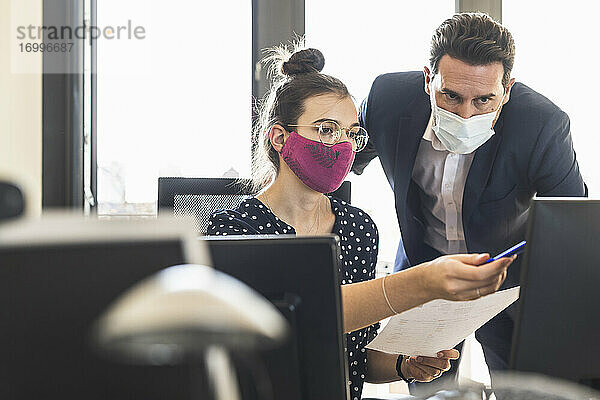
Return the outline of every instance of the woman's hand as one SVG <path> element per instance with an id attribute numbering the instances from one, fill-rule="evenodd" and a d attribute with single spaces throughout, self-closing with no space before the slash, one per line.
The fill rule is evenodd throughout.
<path id="1" fill-rule="evenodd" d="M 503 282 L 506 277 L 507 268 L 514 260 L 516 256 L 500 259 L 485 265 L 481 265 L 489 259 L 489 254 L 460 254 L 439 257 L 426 265 L 423 272 L 425 276 L 425 287 L 437 298 L 452 300 L 472 300 L 495 292 Z"/>
<path id="2" fill-rule="evenodd" d="M 401 368 L 402 373 L 407 380 L 414 379 L 420 382 L 429 382 L 437 378 L 442 375 L 442 373 L 450 369 L 450 360 L 458 359 L 460 354 L 456 349 L 440 351 L 437 358 L 420 356 L 418 357 L 412 357 L 404 356 Z"/>

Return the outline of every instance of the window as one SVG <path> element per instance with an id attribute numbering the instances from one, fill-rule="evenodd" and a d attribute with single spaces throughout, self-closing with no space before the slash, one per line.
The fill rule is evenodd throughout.
<path id="1" fill-rule="evenodd" d="M 201 177 L 222 176 L 226 173 L 248 177 L 250 171 L 252 11 L 250 1 L 240 0 L 232 2 L 201 2 L 189 0 L 175 0 L 168 2 L 153 0 L 106 0 L 97 3 L 97 26 L 101 28 L 114 27 L 113 37 L 122 26 L 121 38 L 98 38 L 97 77 L 98 209 L 99 215 L 152 215 L 156 214 L 157 182 L 159 176 L 188 176 Z M 144 32 L 143 39 L 130 38 L 130 31 Z"/>
<path id="2" fill-rule="evenodd" d="M 503 0 L 503 22 L 514 36 L 516 47 L 515 64 L 512 75 L 519 81 L 546 96 L 569 115 L 573 140 L 581 172 L 588 186 L 591 195 L 598 195 L 600 191 L 600 170 L 598 166 L 597 152 L 600 147 L 600 139 L 596 123 L 594 70 L 600 59 L 597 52 L 597 23 L 595 13 L 589 10 L 589 3 L 579 0 L 568 3 L 556 0 L 531 0 L 526 2 L 515 0 Z"/>
<path id="3" fill-rule="evenodd" d="M 348 87 L 358 104 L 366 97 L 374 78 L 383 73 L 401 71 L 422 70 L 424 65 L 428 65 L 430 39 L 436 27 L 445 19 L 454 14 L 455 0 L 435 1 L 433 6 L 424 7 L 420 2 L 348 1 L 330 1 L 306 0 L 306 41 L 308 46 L 320 49 L 325 55 L 325 68 L 323 72 L 341 79 Z M 400 236 L 394 203 L 394 197 L 379 162 L 374 159 L 360 177 L 352 174 L 347 178 L 352 182 L 352 203 L 368 212 L 376 223 L 380 232 L 379 262 L 392 268 Z"/>

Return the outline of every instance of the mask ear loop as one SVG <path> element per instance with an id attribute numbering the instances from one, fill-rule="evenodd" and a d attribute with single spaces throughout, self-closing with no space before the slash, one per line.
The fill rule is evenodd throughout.
<path id="1" fill-rule="evenodd" d="M 504 88 L 503 95 L 496 110 L 495 111 L 496 113 L 502 108 L 504 101 L 505 98 L 507 93 L 506 88 Z"/>
<path id="2" fill-rule="evenodd" d="M 498 113 L 501 109 L 503 105 L 504 101 L 504 99 L 507 93 L 506 88 L 504 88 L 504 92 L 502 97 L 497 108 L 494 112 L 496 114 L 494 120 L 492 124 L 492 129 L 494 129 L 494 127 L 499 117 L 499 113 Z"/>
<path id="3" fill-rule="evenodd" d="M 292 130 L 290 131 L 288 127 L 283 124 L 279 123 L 277 124 L 284 128 L 284 130 L 288 133 L 286 138 L 284 134 L 284 136 L 283 137 L 283 143 L 280 151 L 275 150 L 277 153 L 281 154 L 282 151 L 292 133 L 296 133 L 297 134 L 296 132 Z"/>
<path id="4" fill-rule="evenodd" d="M 433 89 L 433 79 L 431 79 L 429 85 L 429 93 L 431 108 L 431 112 L 433 116 L 433 121 L 432 127 L 434 126 L 438 126 L 439 122 L 436 117 L 440 116 L 439 115 L 436 111 L 438 108 L 435 97 L 435 89 Z"/>

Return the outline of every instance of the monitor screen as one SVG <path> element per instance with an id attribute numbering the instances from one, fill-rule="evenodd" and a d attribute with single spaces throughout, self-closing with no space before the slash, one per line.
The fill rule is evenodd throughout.
<path id="1" fill-rule="evenodd" d="M 90 342 L 92 324 L 119 295 L 141 280 L 169 266 L 202 260 L 192 260 L 186 253 L 185 234 L 178 234 L 171 223 L 151 222 L 144 223 L 74 222 L 55 222 L 41 222 L 0 226 L 0 354 L 0 399 L 32 399 L 37 398 L 98 400 L 103 399 L 192 399 L 192 384 L 199 378 L 195 369 L 175 366 L 161 367 L 122 365 L 111 361 L 93 351 Z"/>
<path id="2" fill-rule="evenodd" d="M 339 271 L 339 245 L 337 237 L 251 237 L 226 237 L 206 238 L 214 267 L 244 282 L 270 300 L 282 311 L 292 326 L 293 336 L 284 347 L 260 354 L 271 382 L 274 399 L 349 399 L 346 356 L 341 309 L 341 297 Z"/>
<path id="3" fill-rule="evenodd" d="M 521 290 L 519 309 L 514 331 L 511 364 L 512 369 L 534 372 L 578 381 L 600 379 L 600 289 L 600 201 L 584 199 L 558 199 L 536 198 L 533 202 L 529 219 L 527 246 L 522 265 Z"/>

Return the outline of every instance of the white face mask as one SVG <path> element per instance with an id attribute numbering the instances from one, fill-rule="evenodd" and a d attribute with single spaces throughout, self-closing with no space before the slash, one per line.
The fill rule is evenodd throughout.
<path id="1" fill-rule="evenodd" d="M 446 149 L 450 152 L 460 154 L 470 154 L 486 142 L 495 133 L 493 129 L 493 123 L 496 117 L 498 111 L 503 102 L 504 94 L 500 102 L 500 106 L 494 111 L 484 114 L 476 115 L 466 119 L 448 111 L 437 107 L 435 99 L 435 92 L 430 90 L 431 96 L 432 110 L 434 121 L 432 129 L 437 137 Z"/>

